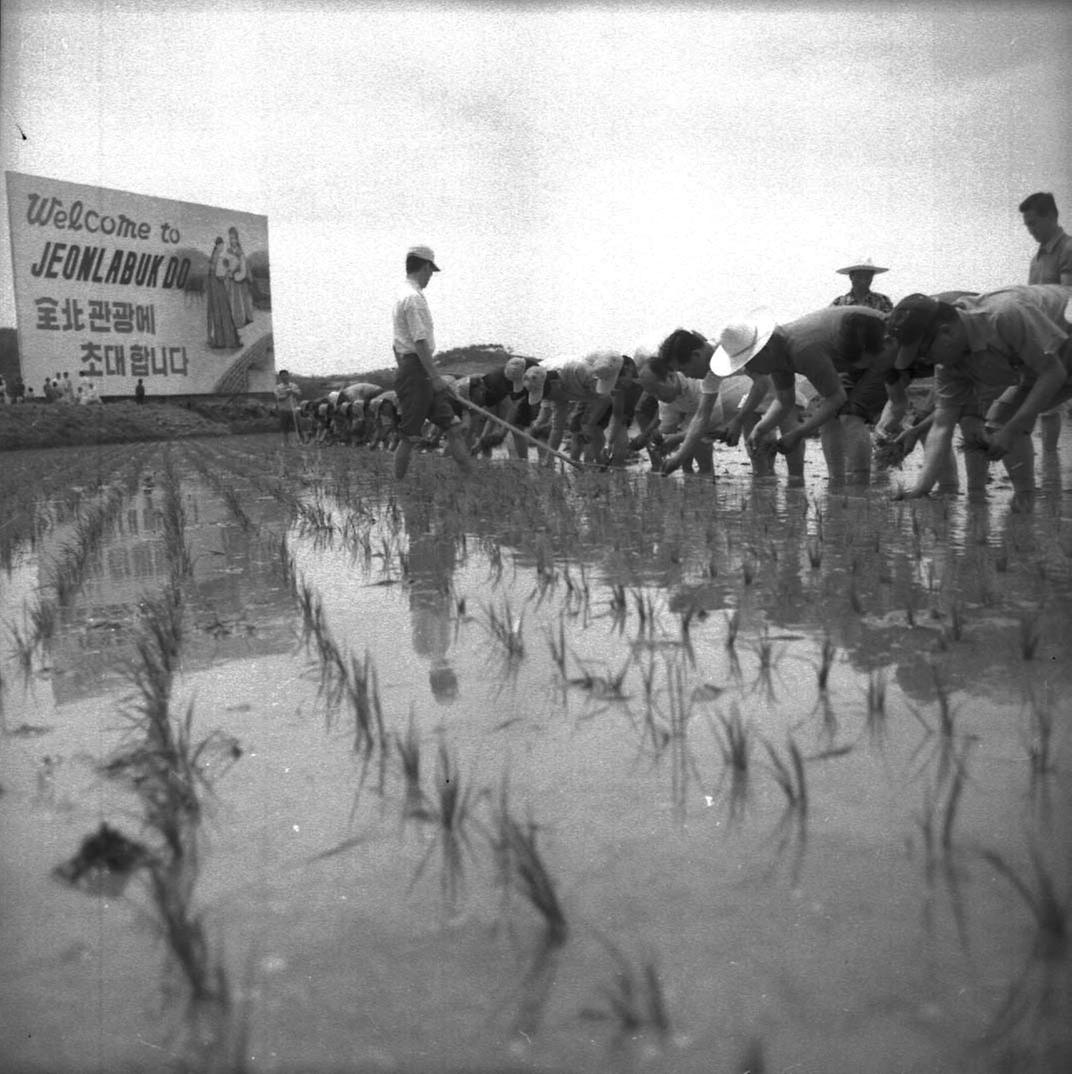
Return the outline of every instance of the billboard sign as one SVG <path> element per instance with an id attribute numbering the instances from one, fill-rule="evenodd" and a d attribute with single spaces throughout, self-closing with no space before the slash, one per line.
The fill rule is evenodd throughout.
<path id="1" fill-rule="evenodd" d="M 100 396 L 132 396 L 140 379 L 150 396 L 272 391 L 275 367 L 272 330 L 267 217 L 252 214 L 10 172 L 6 173 L 21 372 L 24 383 L 41 395 L 45 380 L 67 375 L 76 385 L 91 377 Z"/>

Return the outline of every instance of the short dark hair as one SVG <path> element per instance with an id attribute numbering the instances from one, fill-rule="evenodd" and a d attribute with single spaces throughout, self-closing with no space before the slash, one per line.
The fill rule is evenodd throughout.
<path id="1" fill-rule="evenodd" d="M 650 370 L 651 374 L 659 381 L 666 381 L 672 372 L 668 360 L 660 353 L 643 357 L 636 363 L 638 377 L 644 370 Z"/>
<path id="2" fill-rule="evenodd" d="M 1028 196 L 1019 206 L 1019 211 L 1023 213 L 1032 211 L 1040 215 L 1058 217 L 1058 211 L 1053 194 L 1049 192 L 1035 192 Z"/>
<path id="3" fill-rule="evenodd" d="M 412 254 L 407 254 L 406 261 L 406 274 L 410 275 L 420 270 L 425 264 L 432 264 L 425 259 Z"/>
<path id="4" fill-rule="evenodd" d="M 699 333 L 679 327 L 661 342 L 658 355 L 670 368 L 679 368 L 688 362 L 693 352 L 707 342 L 706 338 Z"/>

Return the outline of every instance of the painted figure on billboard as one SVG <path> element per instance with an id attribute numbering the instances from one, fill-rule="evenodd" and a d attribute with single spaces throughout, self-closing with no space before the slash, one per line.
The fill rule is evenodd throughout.
<path id="1" fill-rule="evenodd" d="M 231 226 L 228 230 L 229 243 L 226 255 L 228 263 L 227 288 L 235 326 L 239 329 L 253 322 L 253 303 L 248 263 L 235 227 Z"/>
<path id="2" fill-rule="evenodd" d="M 229 266 L 223 238 L 218 236 L 209 257 L 206 285 L 207 297 L 206 301 L 208 340 L 209 346 L 215 349 L 236 349 L 241 345 L 234 319 L 226 280 Z"/>
<path id="3" fill-rule="evenodd" d="M 103 398 L 130 398 L 140 378 L 150 397 L 271 392 L 275 378 L 267 217 L 235 210 L 9 172 L 5 173 L 14 275 L 19 363 L 22 378 L 38 385 L 44 380 L 83 382 L 89 377 Z"/>

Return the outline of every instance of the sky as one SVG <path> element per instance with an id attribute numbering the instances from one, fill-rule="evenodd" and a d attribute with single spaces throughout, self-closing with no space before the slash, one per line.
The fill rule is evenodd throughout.
<path id="1" fill-rule="evenodd" d="M 784 322 L 827 304 L 849 284 L 834 270 L 867 257 L 888 269 L 873 285 L 896 300 L 913 291 L 983 290 L 1025 281 L 1033 246 L 1016 207 L 1033 190 L 1050 190 L 1072 220 L 1072 4 L 1031 0 L 996 2 L 653 4 L 368 3 L 219 0 L 150 5 L 141 0 L 0 0 L 0 161 L 2 169 L 268 216 L 276 364 L 302 374 L 363 372 L 391 365 L 391 309 L 409 245 L 431 245 L 441 269 L 428 288 L 439 350 L 491 342 L 544 360 L 611 346 L 627 352 L 682 325 L 715 336 L 723 324 L 762 304 Z M 0 325 L 15 325 L 10 252 L 0 255 Z M 9 250 L 8 209 L 3 191 L 0 245 Z"/>

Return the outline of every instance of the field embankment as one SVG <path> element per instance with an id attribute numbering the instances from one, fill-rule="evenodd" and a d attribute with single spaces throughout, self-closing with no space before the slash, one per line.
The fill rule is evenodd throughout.
<path id="1" fill-rule="evenodd" d="M 9 450 L 141 441 L 157 441 L 188 437 L 225 436 L 235 433 L 262 432 L 278 428 L 271 406 L 254 401 L 235 401 L 230 403 L 210 402 L 185 404 L 154 402 L 138 405 L 131 400 L 84 405 L 34 403 L 0 406 L 0 450 Z"/>

